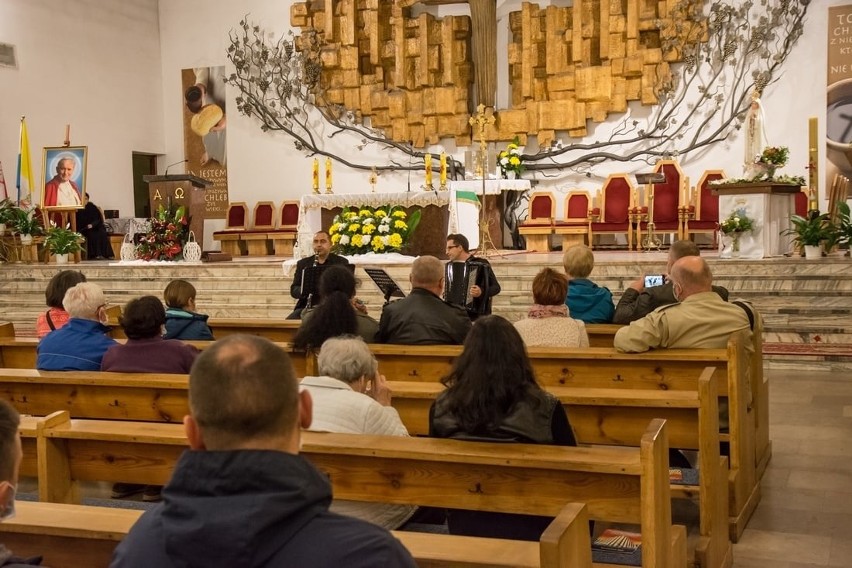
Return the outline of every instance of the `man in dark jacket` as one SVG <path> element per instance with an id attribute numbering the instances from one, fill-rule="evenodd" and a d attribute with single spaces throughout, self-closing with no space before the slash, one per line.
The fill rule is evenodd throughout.
<path id="1" fill-rule="evenodd" d="M 692 240 L 680 240 L 672 243 L 668 256 L 668 262 L 663 284 L 649 288 L 645 287 L 644 275 L 632 283 L 624 292 L 616 307 L 612 323 L 621 324 L 626 324 L 644 317 L 661 306 L 677 303 L 673 290 L 673 285 L 667 276 L 671 271 L 673 264 L 681 258 L 689 256 L 700 256 L 699 249 Z M 718 294 L 723 300 L 728 301 L 728 292 L 724 287 L 713 285 L 712 290 Z"/>
<path id="2" fill-rule="evenodd" d="M 312 245 L 315 255 L 303 258 L 297 262 L 296 269 L 290 288 L 290 295 L 298 300 L 293 312 L 286 319 L 300 319 L 302 311 L 307 307 L 318 304 L 320 299 L 315 290 L 313 294 L 307 290 L 302 290 L 305 269 L 309 267 L 326 266 L 338 264 L 349 264 L 348 260 L 344 257 L 331 253 L 331 243 L 329 233 L 323 230 L 315 233 Z M 318 278 L 314 286 L 318 286 Z"/>
<path id="3" fill-rule="evenodd" d="M 444 299 L 464 308 L 472 321 L 483 315 L 491 314 L 492 297 L 500 293 L 501 288 L 489 262 L 485 259 L 476 257 L 469 251 L 469 240 L 462 234 L 450 234 L 447 238 L 446 252 L 449 258 L 445 271 L 445 282 Z"/>
<path id="4" fill-rule="evenodd" d="M 184 452 L 163 492 L 164 502 L 145 513 L 115 550 L 111 567 L 227 566 L 232 567 L 298 566 L 327 567 L 407 567 L 416 565 L 407 550 L 384 529 L 369 523 L 328 512 L 332 491 L 325 476 L 299 455 L 300 429 L 310 426 L 312 403 L 308 391 L 300 392 L 288 354 L 267 340 L 256 336 L 234 335 L 217 341 L 197 359 L 189 378 L 190 415 L 183 419 L 191 451 Z"/>
<path id="5" fill-rule="evenodd" d="M 471 326 L 470 321 L 465 311 L 461 308 L 443 301 L 440 296 L 444 289 L 443 267 L 441 261 L 432 256 L 421 256 L 414 261 L 409 279 L 413 288 L 409 296 L 385 306 L 381 315 L 376 341 L 382 343 L 413 345 L 462 344 Z"/>

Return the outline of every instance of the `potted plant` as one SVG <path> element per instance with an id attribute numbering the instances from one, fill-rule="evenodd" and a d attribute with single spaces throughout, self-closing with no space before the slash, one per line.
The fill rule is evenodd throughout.
<path id="1" fill-rule="evenodd" d="M 724 249 L 720 258 L 729 257 L 738 257 L 740 249 L 740 238 L 743 233 L 754 230 L 754 221 L 747 216 L 745 208 L 738 208 L 731 212 L 729 216 L 720 222 L 720 229 L 724 236 L 730 238 L 731 250 Z"/>
<path id="2" fill-rule="evenodd" d="M 0 202 L 0 236 L 4 235 L 9 224 L 10 226 L 14 218 L 14 211 L 16 207 L 14 202 L 7 198 Z"/>
<path id="3" fill-rule="evenodd" d="M 42 227 L 40 219 L 35 214 L 35 209 L 25 209 L 16 207 L 13 211 L 13 219 L 12 224 L 14 231 L 20 234 L 22 244 L 31 244 L 33 237 L 42 234 Z"/>
<path id="4" fill-rule="evenodd" d="M 521 142 L 517 136 L 508 144 L 506 149 L 500 152 L 498 156 L 498 164 L 502 173 L 504 178 L 512 179 L 519 178 L 524 170 L 522 158 L 519 147 Z"/>
<path id="5" fill-rule="evenodd" d="M 80 242 L 82 235 L 69 229 L 63 227 L 53 226 L 47 230 L 44 242 L 45 247 L 56 257 L 56 262 L 60 264 L 67 263 L 69 254 L 75 253 L 81 250 Z"/>
<path id="6" fill-rule="evenodd" d="M 798 246 L 804 248 L 806 258 L 812 259 L 821 257 L 820 245 L 823 240 L 832 238 L 835 231 L 834 227 L 830 221 L 828 214 L 822 214 L 817 210 L 812 210 L 804 217 L 797 215 L 791 215 L 790 219 L 793 227 L 786 230 L 781 233 L 783 235 L 794 235 L 793 242 Z"/>
<path id="7" fill-rule="evenodd" d="M 844 201 L 838 203 L 838 225 L 836 226 L 836 230 L 839 244 L 846 244 L 848 248 L 852 251 L 852 215 L 850 211 L 850 207 L 848 203 Z M 847 254 L 852 254 L 848 251 Z"/>

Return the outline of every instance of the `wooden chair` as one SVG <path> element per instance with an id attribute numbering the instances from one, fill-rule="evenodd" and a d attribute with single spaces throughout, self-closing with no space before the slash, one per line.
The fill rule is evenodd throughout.
<path id="1" fill-rule="evenodd" d="M 221 243 L 222 252 L 224 252 L 237 257 L 242 255 L 240 244 L 240 233 L 245 231 L 247 227 L 248 212 L 247 205 L 243 202 L 234 202 L 229 204 L 226 216 L 226 225 L 225 230 L 213 232 L 213 239 Z"/>
<path id="2" fill-rule="evenodd" d="M 268 255 L 270 251 L 268 245 L 267 234 L 269 230 L 274 230 L 276 221 L 274 204 L 270 201 L 262 201 L 255 204 L 251 229 L 246 231 L 241 234 L 241 240 L 245 242 L 248 256 L 263 256 Z"/>
<path id="3" fill-rule="evenodd" d="M 519 225 L 519 233 L 526 238 L 526 251 L 548 252 L 550 248 L 550 235 L 554 233 L 555 199 L 551 192 L 538 192 L 531 195 L 528 218 Z"/>
<path id="4" fill-rule="evenodd" d="M 594 237 L 600 235 L 626 235 L 628 250 L 633 250 L 633 235 L 631 211 L 635 206 L 633 201 L 634 187 L 626 174 L 612 174 L 607 178 L 600 192 L 601 198 L 600 206 L 592 209 L 592 221 L 590 225 L 589 242 L 591 247 L 594 247 Z"/>
<path id="5" fill-rule="evenodd" d="M 709 182 L 727 178 L 723 170 L 705 170 L 695 188 L 695 202 L 687 207 L 684 225 L 683 238 L 692 239 L 693 234 L 710 234 L 712 238 L 712 248 L 716 249 L 718 245 L 719 221 L 719 197 L 713 193 Z"/>
<path id="6" fill-rule="evenodd" d="M 279 228 L 275 231 L 267 234 L 268 238 L 272 241 L 275 256 L 288 256 L 293 254 L 293 249 L 296 237 L 299 217 L 299 201 L 284 201 L 281 206 L 278 217 L 279 223 Z"/>
<path id="7" fill-rule="evenodd" d="M 587 191 L 574 190 L 569 192 L 566 197 L 563 218 L 556 221 L 554 227 L 554 233 L 563 236 L 562 246 L 563 250 L 571 245 L 587 243 L 589 239 L 591 219 L 591 199 Z"/>
<path id="8" fill-rule="evenodd" d="M 665 181 L 647 186 L 645 192 L 645 202 L 640 210 L 641 219 L 637 222 L 637 232 L 636 236 L 637 248 L 641 247 L 642 233 L 647 232 L 648 222 L 654 222 L 654 231 L 659 234 L 670 233 L 676 241 L 682 237 L 683 232 L 682 221 L 682 208 L 687 205 L 688 178 L 684 175 L 677 162 L 672 160 L 659 160 L 655 167 L 655 173 L 664 173 Z M 649 217 L 652 196 L 653 198 L 653 218 Z"/>

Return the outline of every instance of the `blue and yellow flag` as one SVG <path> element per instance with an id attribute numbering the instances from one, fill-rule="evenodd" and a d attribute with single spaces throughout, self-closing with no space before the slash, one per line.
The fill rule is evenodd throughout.
<path id="1" fill-rule="evenodd" d="M 17 201 L 20 203 L 23 198 L 32 203 L 32 193 L 34 185 L 31 156 L 29 149 L 29 144 L 25 120 L 22 116 L 20 130 L 20 141 L 17 170 Z"/>

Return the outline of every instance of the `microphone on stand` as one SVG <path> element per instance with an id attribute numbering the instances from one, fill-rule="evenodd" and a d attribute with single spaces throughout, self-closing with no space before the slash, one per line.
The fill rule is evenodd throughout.
<path id="1" fill-rule="evenodd" d="M 413 140 L 409 140 L 408 143 L 410 147 L 408 167 L 408 175 L 407 192 L 411 192 L 411 169 L 413 154 L 412 156 L 413 148 Z"/>
<path id="2" fill-rule="evenodd" d="M 166 168 L 164 175 L 168 175 L 169 169 L 180 164 L 188 163 L 190 159 L 184 159 L 169 165 Z"/>

